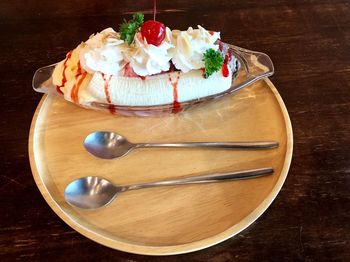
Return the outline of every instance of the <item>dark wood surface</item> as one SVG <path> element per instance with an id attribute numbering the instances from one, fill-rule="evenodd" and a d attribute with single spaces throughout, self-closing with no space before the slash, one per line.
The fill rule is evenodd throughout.
<path id="1" fill-rule="evenodd" d="M 158 19 L 172 28 L 184 29 L 199 24 L 211 29 L 221 31 L 223 40 L 249 49 L 263 51 L 270 55 L 275 65 L 276 73 L 271 79 L 278 89 L 289 111 L 294 131 L 294 152 L 290 172 L 282 190 L 268 210 L 252 225 L 238 235 L 222 243 L 204 250 L 184 255 L 164 257 L 152 257 L 130 254 L 110 249 L 91 241 L 70 228 L 51 210 L 42 197 L 33 180 L 28 159 L 28 134 L 32 117 L 41 95 L 32 91 L 31 82 L 34 71 L 39 67 L 59 61 L 82 40 L 87 39 L 90 34 L 110 26 L 116 27 L 127 14 L 142 10 L 151 17 L 152 0 L 125 1 L 109 0 L 64 0 L 56 1 L 34 0 L 5 0 L 0 2 L 0 66 L 1 108 L 0 157 L 1 161 L 0 182 L 0 261 L 22 260 L 27 261 L 90 261 L 284 261 L 350 261 L 350 74 L 350 1 L 344 0 L 295 0 L 238 1 L 226 0 L 176 0 L 170 1 L 158 0 Z"/>

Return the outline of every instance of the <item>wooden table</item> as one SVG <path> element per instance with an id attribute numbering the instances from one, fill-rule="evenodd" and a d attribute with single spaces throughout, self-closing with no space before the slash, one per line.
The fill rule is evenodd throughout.
<path id="1" fill-rule="evenodd" d="M 100 245 L 80 235 L 69 227 L 51 210 L 42 197 L 33 180 L 28 159 L 28 134 L 32 117 L 41 95 L 31 89 L 31 80 L 35 69 L 62 59 L 66 53 L 91 34 L 109 26 L 117 27 L 123 18 L 136 11 L 142 11 L 151 17 L 152 1 L 110 1 L 100 0 L 70 1 L 66 0 L 56 1 L 31 0 L 27 1 L 1 1 L 0 6 L 0 59 L 1 73 L 1 145 L 0 202 L 1 206 L 0 227 L 0 261 L 22 260 L 27 261 L 65 260 L 70 261 L 90 260 L 165 261 L 240 261 L 281 260 L 350 261 L 350 173 L 350 2 L 345 0 L 245 1 L 222 0 L 158 1 L 158 19 L 173 28 L 183 29 L 199 24 L 221 32 L 224 41 L 253 50 L 263 51 L 270 55 L 275 65 L 276 73 L 271 79 L 278 89 L 289 111 L 294 131 L 294 155 L 288 178 L 280 193 L 272 205 L 252 226 L 225 242 L 204 250 L 184 255 L 167 257 L 148 257 L 116 251 Z"/>

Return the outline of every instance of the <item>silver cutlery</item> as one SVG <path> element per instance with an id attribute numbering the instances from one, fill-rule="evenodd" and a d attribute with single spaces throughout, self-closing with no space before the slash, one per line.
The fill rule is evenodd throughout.
<path id="1" fill-rule="evenodd" d="M 116 185 L 106 179 L 94 176 L 83 177 L 75 180 L 68 184 L 64 192 L 65 201 L 71 205 L 71 206 L 83 209 L 95 209 L 103 207 L 109 204 L 121 193 L 132 190 L 140 189 L 163 186 L 168 186 L 192 184 L 210 183 L 217 182 L 238 180 L 255 178 L 265 176 L 273 173 L 273 168 L 259 168 L 261 169 L 256 169 L 233 172 L 209 174 L 182 178 L 151 182 L 127 185 Z"/>
<path id="2" fill-rule="evenodd" d="M 240 149 L 272 149 L 278 147 L 278 142 L 274 141 L 234 142 L 195 142 L 173 143 L 133 143 L 129 142 L 126 138 L 119 134 L 113 132 L 99 131 L 90 134 L 85 138 L 84 142 L 84 146 L 88 152 L 95 156 L 99 158 L 105 159 L 109 159 L 118 158 L 123 156 L 127 154 L 134 149 L 141 148 L 200 148 L 198 147 L 205 148 Z"/>

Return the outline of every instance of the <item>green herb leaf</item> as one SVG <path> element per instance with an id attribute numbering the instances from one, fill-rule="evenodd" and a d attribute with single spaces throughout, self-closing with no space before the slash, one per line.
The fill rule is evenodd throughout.
<path id="1" fill-rule="evenodd" d="M 215 72 L 217 72 L 221 68 L 223 63 L 223 59 L 220 52 L 218 51 L 213 50 L 215 49 L 210 48 L 204 53 L 204 57 L 203 59 L 205 63 L 205 68 L 204 77 L 207 78 Z"/>
<path id="2" fill-rule="evenodd" d="M 144 15 L 141 13 L 134 13 L 132 19 L 128 21 L 124 20 L 124 21 L 120 26 L 119 31 L 122 39 L 128 43 L 129 45 L 133 42 L 134 36 L 137 32 L 144 21 Z"/>

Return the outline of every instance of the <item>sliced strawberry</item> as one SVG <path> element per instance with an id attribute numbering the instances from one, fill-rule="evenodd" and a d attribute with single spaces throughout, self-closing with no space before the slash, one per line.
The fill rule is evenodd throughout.
<path id="1" fill-rule="evenodd" d="M 129 63 L 125 65 L 123 75 L 127 77 L 138 77 L 138 76 L 134 71 L 130 65 Z"/>

